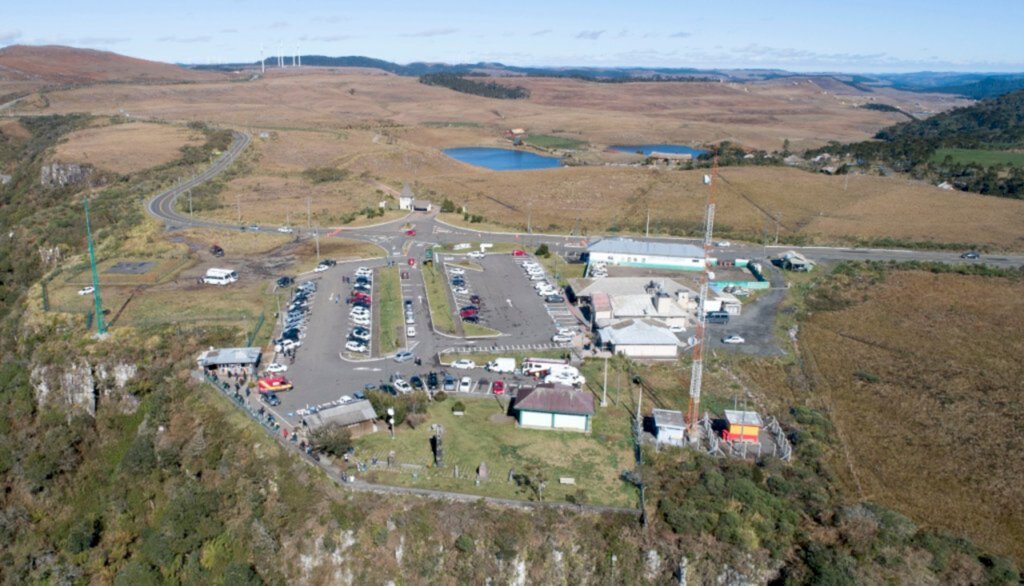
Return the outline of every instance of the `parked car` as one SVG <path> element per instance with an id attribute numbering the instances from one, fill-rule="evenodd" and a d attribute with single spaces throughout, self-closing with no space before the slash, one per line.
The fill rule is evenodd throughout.
<path id="1" fill-rule="evenodd" d="M 413 389 L 411 385 L 402 378 L 395 378 L 392 383 L 399 392 L 406 393 L 412 392 Z"/>
<path id="2" fill-rule="evenodd" d="M 969 251 L 961 254 L 960 257 L 961 259 L 972 260 L 976 260 L 980 258 L 980 254 L 975 251 Z"/>
<path id="3" fill-rule="evenodd" d="M 478 315 L 478 311 L 473 309 L 465 309 L 460 311 L 460 318 L 474 317 Z"/>
<path id="4" fill-rule="evenodd" d="M 469 294 L 469 290 L 467 288 L 463 287 L 456 287 L 452 289 L 453 293 L 457 295 L 467 295 Z"/>
<path id="5" fill-rule="evenodd" d="M 350 316 L 354 316 L 361 315 L 369 316 L 370 312 L 368 308 L 363 307 L 359 306 L 355 306 L 350 311 Z"/>
<path id="6" fill-rule="evenodd" d="M 457 369 L 473 369 L 477 367 L 476 363 L 474 361 L 467 359 L 460 359 L 451 363 L 451 367 Z"/>
<path id="7" fill-rule="evenodd" d="M 722 341 L 725 344 L 741 344 L 745 343 L 745 339 L 738 335 L 731 335 L 723 338 Z"/>
<path id="8" fill-rule="evenodd" d="M 87 286 L 78 290 L 78 295 L 83 296 L 93 294 L 95 290 L 95 288 L 91 286 Z"/>
<path id="9" fill-rule="evenodd" d="M 427 376 L 427 388 L 431 390 L 436 390 L 438 387 L 438 377 L 436 372 L 430 371 Z"/>
<path id="10" fill-rule="evenodd" d="M 279 398 L 275 392 L 267 392 L 260 395 L 262 401 L 273 407 L 279 406 L 281 402 Z"/>
<path id="11" fill-rule="evenodd" d="M 251 224 L 253 225 L 248 226 L 248 230 L 253 231 L 258 231 L 260 230 L 260 226 L 255 224 Z"/>
<path id="12" fill-rule="evenodd" d="M 276 282 L 277 286 L 283 288 L 291 285 L 295 282 L 293 278 L 288 276 L 280 276 Z"/>
<path id="13" fill-rule="evenodd" d="M 522 257 L 526 255 L 525 251 L 521 249 L 514 249 L 511 254 L 515 257 Z"/>
<path id="14" fill-rule="evenodd" d="M 556 294 L 552 294 L 545 297 L 544 301 L 548 303 L 560 303 L 564 302 L 564 298 L 561 296 Z"/>
<path id="15" fill-rule="evenodd" d="M 407 325 L 411 325 L 415 324 L 415 318 L 413 314 L 406 314 L 405 318 L 405 322 Z"/>
<path id="16" fill-rule="evenodd" d="M 334 259 L 321 259 L 318 264 L 320 265 L 327 266 L 335 266 L 338 262 Z"/>
<path id="17" fill-rule="evenodd" d="M 368 316 L 354 316 L 351 320 L 354 325 L 365 326 L 370 326 L 372 322 Z"/>
<path id="18" fill-rule="evenodd" d="M 414 229 L 410 229 L 405 231 L 405 235 L 408 236 L 416 236 L 416 230 Z"/>
<path id="19" fill-rule="evenodd" d="M 455 277 L 451 279 L 451 283 L 453 286 L 460 287 L 465 286 L 466 282 L 464 278 L 456 276 L 457 277 Z"/>
<path id="20" fill-rule="evenodd" d="M 408 325 L 406 329 L 406 336 L 409 337 L 415 337 L 416 335 L 416 330 L 414 326 L 415 325 Z"/>
<path id="21" fill-rule="evenodd" d="M 301 346 L 301 342 L 297 340 L 287 339 L 280 339 L 275 342 L 275 351 L 279 353 L 284 351 L 289 350 L 295 349 Z"/>
<path id="22" fill-rule="evenodd" d="M 368 346 L 365 344 L 355 340 L 349 340 L 345 346 L 346 350 L 353 352 L 358 352 L 360 353 L 368 351 Z"/>
<path id="23" fill-rule="evenodd" d="M 492 393 L 496 395 L 501 395 L 505 393 L 505 384 L 501 379 L 493 381 L 491 388 Z"/>
<path id="24" fill-rule="evenodd" d="M 557 343 L 570 343 L 574 340 L 572 336 L 557 334 L 552 337 L 552 342 Z"/>
<path id="25" fill-rule="evenodd" d="M 470 296 L 470 303 L 479 306 L 481 303 L 481 299 L 479 295 L 475 294 Z"/>
<path id="26" fill-rule="evenodd" d="M 270 363 L 265 367 L 265 372 L 272 374 L 278 374 L 286 372 L 288 368 L 287 366 L 279 363 Z"/>
<path id="27" fill-rule="evenodd" d="M 475 311 L 479 311 L 479 307 L 471 304 L 472 305 L 467 305 L 460 308 L 460 311 L 465 311 L 470 310 Z"/>
<path id="28" fill-rule="evenodd" d="M 289 234 L 294 232 L 294 229 L 288 226 L 282 226 L 278 228 L 277 227 L 277 231 L 281 233 L 289 233 Z"/>
<path id="29" fill-rule="evenodd" d="M 424 383 L 422 379 L 419 375 L 413 375 L 410 379 L 410 384 L 414 389 L 419 390 L 424 390 Z"/>
<path id="30" fill-rule="evenodd" d="M 211 255 L 215 257 L 223 257 L 225 253 L 224 249 L 218 245 L 214 243 L 209 250 Z"/>
<path id="31" fill-rule="evenodd" d="M 468 257 L 474 259 L 482 259 L 486 256 L 483 252 L 477 251 L 473 251 L 467 254 Z"/>
<path id="32" fill-rule="evenodd" d="M 405 351 L 397 353 L 394 357 L 394 361 L 399 363 L 408 361 L 412 360 L 415 356 L 410 352 Z"/>
<path id="33" fill-rule="evenodd" d="M 455 390 L 456 386 L 456 379 L 449 374 L 445 373 L 444 376 L 443 385 L 442 389 L 447 392 Z"/>
<path id="34" fill-rule="evenodd" d="M 477 315 L 471 315 L 469 316 L 461 318 L 463 322 L 470 323 L 478 323 L 479 321 L 479 316 Z"/>
<path id="35" fill-rule="evenodd" d="M 459 384 L 459 392 L 465 392 L 467 393 L 471 391 L 472 387 L 472 379 L 468 376 L 463 376 Z"/>
<path id="36" fill-rule="evenodd" d="M 314 273 L 319 273 L 327 271 L 330 267 L 326 265 L 317 265 L 314 269 Z"/>

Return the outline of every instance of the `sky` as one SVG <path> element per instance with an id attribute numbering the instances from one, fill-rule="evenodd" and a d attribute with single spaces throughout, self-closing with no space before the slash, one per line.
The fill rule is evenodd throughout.
<path id="1" fill-rule="evenodd" d="M 178 63 L 257 62 L 263 45 L 268 56 L 282 47 L 284 52 L 335 56 L 361 55 L 399 62 L 496 62 L 525 66 L 646 66 L 716 68 L 778 68 L 794 71 L 866 72 L 879 73 L 919 71 L 1024 71 L 1024 0 L 767 0 L 691 1 L 526 0 L 494 2 L 444 0 L 372 2 L 305 0 L 298 2 L 268 2 L 261 0 L 178 0 L 167 2 L 52 0 L 32 3 L 9 0 L 0 17 L 0 44 L 57 44 L 106 50 L 141 58 Z"/>

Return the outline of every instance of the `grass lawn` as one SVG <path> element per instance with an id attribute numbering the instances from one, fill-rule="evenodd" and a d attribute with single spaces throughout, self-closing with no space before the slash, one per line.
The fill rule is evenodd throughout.
<path id="1" fill-rule="evenodd" d="M 618 408 L 597 409 L 590 434 L 541 430 L 518 429 L 512 418 L 505 415 L 506 404 L 492 398 L 477 400 L 462 399 L 467 408 L 464 416 L 456 417 L 450 412 L 454 399 L 432 404 L 428 412 L 429 420 L 413 429 L 403 425 L 396 432 L 396 439 L 392 440 L 385 430 L 356 440 L 357 460 L 364 461 L 374 457 L 383 462 L 391 450 L 395 450 L 398 467 L 394 470 L 371 470 L 367 479 L 383 483 L 445 490 L 507 498 L 528 498 L 508 477 L 510 468 L 522 473 L 528 464 L 539 466 L 547 478 L 545 501 L 565 501 L 567 496 L 583 491 L 588 502 L 631 507 L 636 501 L 635 492 L 618 478 L 621 471 L 632 467 L 630 420 L 626 410 Z M 434 468 L 430 440 L 432 422 L 444 426 L 444 468 Z M 476 486 L 475 473 L 482 462 L 486 464 L 490 477 Z M 560 485 L 559 477 L 573 477 L 576 485 Z M 460 478 L 454 478 L 454 466 L 459 468 Z"/>
<path id="2" fill-rule="evenodd" d="M 542 148 L 555 149 L 562 149 L 573 150 L 587 146 L 587 142 L 581 140 L 570 138 L 551 135 L 530 135 L 523 140 L 528 144 Z"/>
<path id="3" fill-rule="evenodd" d="M 990 166 L 998 164 L 1008 164 L 1024 168 L 1024 153 L 1016 152 L 976 149 L 965 149 L 947 148 L 945 149 L 937 149 L 931 159 L 934 163 L 940 163 L 948 156 L 952 157 L 954 162 L 963 164 L 974 163 L 984 166 Z"/>
<path id="4" fill-rule="evenodd" d="M 552 278 L 556 278 L 558 285 L 564 288 L 568 285 L 569 279 L 579 278 L 583 277 L 586 265 L 583 263 L 571 264 L 567 262 L 559 255 L 553 253 L 548 257 L 535 257 L 535 260 L 541 264 L 545 270 Z"/>
<path id="5" fill-rule="evenodd" d="M 374 282 L 374 297 L 377 307 L 377 315 L 379 350 L 381 355 L 392 353 L 401 346 L 404 339 L 403 303 L 398 272 L 398 268 L 377 268 Z"/>
<path id="6" fill-rule="evenodd" d="M 463 322 L 463 329 L 465 337 L 484 337 L 497 336 L 501 335 L 501 332 L 492 328 L 472 323 Z"/>
<path id="7" fill-rule="evenodd" d="M 447 291 L 447 282 L 438 272 L 435 265 L 422 267 L 422 272 L 425 284 L 431 318 L 434 328 L 441 332 L 449 334 L 455 333 L 455 326 Z"/>

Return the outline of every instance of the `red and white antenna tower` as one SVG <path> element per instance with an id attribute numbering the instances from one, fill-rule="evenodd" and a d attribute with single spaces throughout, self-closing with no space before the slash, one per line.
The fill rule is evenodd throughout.
<path id="1" fill-rule="evenodd" d="M 706 207 L 703 245 L 704 253 L 704 266 L 700 281 L 700 288 L 698 301 L 696 334 L 695 338 L 689 395 L 689 401 L 686 421 L 691 442 L 697 441 L 703 366 L 703 353 L 705 342 L 706 313 L 705 308 L 708 292 L 715 208 L 715 191 L 717 182 L 718 166 L 718 159 L 717 154 L 713 160 L 711 175 L 704 175 L 704 183 L 709 185 Z"/>

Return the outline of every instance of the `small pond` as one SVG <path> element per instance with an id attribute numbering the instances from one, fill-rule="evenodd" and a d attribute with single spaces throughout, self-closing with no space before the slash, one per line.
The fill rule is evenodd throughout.
<path id="1" fill-rule="evenodd" d="M 445 149 L 443 152 L 450 157 L 462 162 L 498 171 L 531 170 L 561 167 L 560 159 L 538 155 L 530 152 L 498 148 L 475 147 Z"/>
<path id="2" fill-rule="evenodd" d="M 685 145 L 669 144 L 641 144 L 639 145 L 614 145 L 610 147 L 613 150 L 622 152 L 633 153 L 641 152 L 645 155 L 649 155 L 653 152 L 676 154 L 690 154 L 695 158 L 707 152 L 700 149 L 696 149 Z"/>

